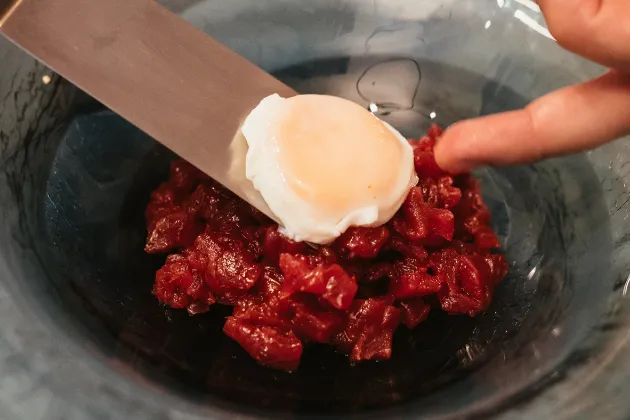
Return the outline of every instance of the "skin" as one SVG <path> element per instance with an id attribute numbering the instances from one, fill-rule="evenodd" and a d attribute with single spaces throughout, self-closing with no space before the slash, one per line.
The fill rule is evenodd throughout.
<path id="1" fill-rule="evenodd" d="M 567 87 L 537 99 L 524 109 L 460 122 L 448 128 L 435 147 L 436 162 L 444 169 L 456 173 L 468 171 L 484 165 L 505 165 L 529 163 L 551 157 L 569 154 L 591 149 L 630 133 L 630 13 L 630 0 L 538 0 L 547 22 L 550 31 L 561 46 L 572 52 L 610 68 L 609 72 L 601 77 L 579 85 Z"/>

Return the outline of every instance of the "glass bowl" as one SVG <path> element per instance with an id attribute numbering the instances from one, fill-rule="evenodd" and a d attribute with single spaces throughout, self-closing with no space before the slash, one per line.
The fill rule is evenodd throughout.
<path id="1" fill-rule="evenodd" d="M 165 179 L 171 154 L 142 133 L 9 44 L 0 39 L 0 279 L 0 411 L 6 419 L 177 419 L 355 417 L 446 419 L 493 417 L 504 419 L 627 419 L 630 413 L 626 389 L 630 383 L 630 235 L 629 210 L 630 152 L 624 139 L 592 152 L 523 167 L 489 168 L 477 171 L 511 270 L 488 311 L 474 319 L 436 314 L 412 333 L 396 333 L 392 361 L 349 367 L 344 357 L 322 348 L 309 348 L 297 373 L 288 374 L 259 367 L 220 331 L 226 312 L 219 308 L 195 317 L 160 306 L 151 294 L 153 275 L 164 259 L 143 254 L 143 212 L 150 191 Z M 551 90 L 601 74 L 603 69 L 560 49 L 553 40 L 534 1 L 523 0 L 167 0 L 164 5 L 303 93 L 327 93 L 349 98 L 373 110 L 409 137 L 419 137 L 433 122 L 446 126 L 460 119 L 518 108 Z"/>

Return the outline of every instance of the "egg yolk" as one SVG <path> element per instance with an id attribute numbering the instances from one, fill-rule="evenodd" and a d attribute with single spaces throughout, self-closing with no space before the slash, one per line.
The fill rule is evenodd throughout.
<path id="1" fill-rule="evenodd" d="M 400 163 L 403 158 L 404 150 L 400 139 L 377 118 L 356 103 L 337 97 L 321 95 L 301 95 L 288 99 L 282 115 L 273 131 L 279 168 L 288 186 L 300 197 L 317 206 L 318 210 L 331 214 L 346 214 L 350 211 L 377 204 L 380 198 L 388 197 L 400 178 Z"/>

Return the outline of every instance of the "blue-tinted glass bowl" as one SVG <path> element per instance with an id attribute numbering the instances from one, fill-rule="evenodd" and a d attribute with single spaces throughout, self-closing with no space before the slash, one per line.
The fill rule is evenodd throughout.
<path id="1" fill-rule="evenodd" d="M 0 414 L 6 419 L 180 419 L 339 416 L 440 419 L 494 416 L 504 419 L 628 419 L 630 411 L 626 388 L 630 385 L 630 286 L 629 210 L 630 152 L 624 139 L 592 152 L 524 167 L 481 169 L 478 173 L 510 266 L 510 276 L 501 284 L 490 311 L 474 319 L 436 315 L 412 333 L 397 333 L 392 361 L 349 367 L 344 357 L 322 348 L 308 349 L 299 372 L 290 375 L 261 368 L 220 332 L 225 311 L 215 307 L 211 313 L 194 317 L 160 307 L 150 293 L 153 273 L 162 261 L 143 254 L 143 208 L 150 192 L 165 176 L 170 153 L 5 41 L 0 40 L 0 315 Z M 522 107 L 527 102 L 554 89 L 598 75 L 604 70 L 560 49 L 552 39 L 534 2 L 525 0 L 169 0 L 165 5 L 299 90 L 344 96 L 365 105 L 375 104 L 380 116 L 411 137 L 419 137 L 433 121 L 444 126 L 460 119 Z"/>

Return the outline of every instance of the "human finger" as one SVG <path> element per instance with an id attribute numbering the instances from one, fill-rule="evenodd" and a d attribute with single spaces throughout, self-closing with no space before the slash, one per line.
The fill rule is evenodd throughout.
<path id="1" fill-rule="evenodd" d="M 630 71 L 630 26 L 627 21 L 630 17 L 630 1 L 626 0 L 537 0 L 550 31 L 561 46 L 577 54 L 608 67 Z"/>
<path id="2" fill-rule="evenodd" d="M 529 163 L 550 157 L 573 153 L 594 148 L 606 142 L 630 133 L 630 75 L 613 71 L 597 79 L 578 85 L 562 89 L 538 99 L 522 110 L 493 115 L 460 122 L 455 124 L 446 130 L 435 146 L 435 155 L 438 165 L 448 171 L 456 173 L 468 171 L 483 165 L 503 165 Z"/>

